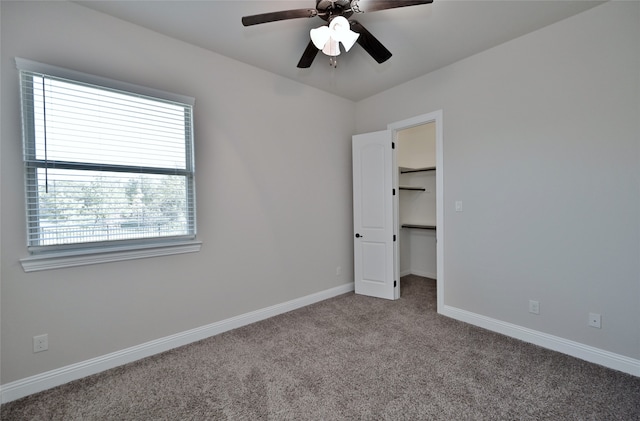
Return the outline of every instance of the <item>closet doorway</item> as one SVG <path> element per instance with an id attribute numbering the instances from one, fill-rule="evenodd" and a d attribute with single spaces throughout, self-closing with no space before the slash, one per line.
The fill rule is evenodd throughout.
<path id="1" fill-rule="evenodd" d="M 389 124 L 385 131 L 355 135 L 353 139 L 354 223 L 354 254 L 355 288 L 356 293 L 390 299 L 399 299 L 401 268 L 437 278 L 438 310 L 442 309 L 444 286 L 443 255 L 444 246 L 443 193 L 443 161 L 442 110 Z M 431 265 L 423 270 L 412 269 L 411 254 L 401 259 L 402 248 L 406 252 L 421 234 L 426 238 L 431 238 L 431 247 L 428 241 L 414 247 L 414 251 L 435 249 L 435 268 L 433 262 L 434 256 L 414 259 L 416 265 Z M 413 201 L 418 209 L 407 208 Z M 413 134 L 417 135 L 414 140 L 405 140 Z M 431 133 L 421 138 L 422 131 Z M 401 142 L 405 151 L 399 151 Z M 403 209 L 399 209 L 402 201 Z"/>
<path id="2" fill-rule="evenodd" d="M 389 124 L 387 129 L 391 130 L 395 147 L 394 184 L 398 192 L 394 201 L 394 223 L 399 241 L 395 242 L 395 278 L 399 280 L 402 275 L 413 274 L 437 279 L 437 307 L 439 311 L 443 308 L 444 296 L 444 272 L 443 268 L 444 254 L 444 209 L 443 198 L 444 180 L 442 110 Z"/>

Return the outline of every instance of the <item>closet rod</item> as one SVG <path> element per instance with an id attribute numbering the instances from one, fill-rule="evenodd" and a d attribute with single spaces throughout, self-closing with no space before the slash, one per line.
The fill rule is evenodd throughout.
<path id="1" fill-rule="evenodd" d="M 404 228 L 415 228 L 419 229 L 436 230 L 436 226 L 432 225 L 412 224 L 402 224 L 401 227 Z"/>
<path id="2" fill-rule="evenodd" d="M 408 173 L 418 172 L 431 171 L 435 171 L 436 169 L 436 167 L 425 167 L 427 168 L 422 168 L 408 169 L 410 168 L 401 169 L 401 171 L 399 171 L 403 174 Z"/>

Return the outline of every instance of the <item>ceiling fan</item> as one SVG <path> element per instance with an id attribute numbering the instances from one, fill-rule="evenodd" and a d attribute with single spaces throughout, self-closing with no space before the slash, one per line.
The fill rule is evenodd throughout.
<path id="1" fill-rule="evenodd" d="M 310 30 L 311 39 L 297 65 L 298 68 L 309 68 L 320 50 L 330 57 L 330 65 L 336 67 L 337 63 L 336 56 L 340 54 L 339 42 L 347 52 L 356 42 L 379 63 L 383 63 L 392 56 L 391 52 L 375 37 L 357 21 L 348 19 L 354 14 L 378 11 L 388 9 L 432 3 L 432 0 L 317 0 L 315 9 L 299 9 L 279 11 L 247 16 L 242 17 L 242 25 L 247 26 L 283 20 L 318 17 L 326 21 L 328 25 Z"/>

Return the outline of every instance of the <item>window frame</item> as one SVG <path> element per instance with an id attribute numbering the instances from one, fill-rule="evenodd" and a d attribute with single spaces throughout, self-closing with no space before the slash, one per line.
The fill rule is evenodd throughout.
<path id="1" fill-rule="evenodd" d="M 193 111 L 189 117 L 190 139 L 185 138 L 185 169 L 177 171 L 173 168 L 170 175 L 185 175 L 186 194 L 191 203 L 187 205 L 192 210 L 187 217 L 193 220 L 188 222 L 188 226 L 193 228 L 193 232 L 183 235 L 80 243 L 38 246 L 30 245 L 29 232 L 33 229 L 28 207 L 28 178 L 33 176 L 43 164 L 34 155 L 31 159 L 23 152 L 25 207 L 27 248 L 31 256 L 19 259 L 25 272 L 75 266 L 185 253 L 200 251 L 201 242 L 196 240 L 196 203 L 193 121 Z M 16 57 L 15 61 L 20 75 L 22 71 L 30 72 L 104 88 L 182 104 L 193 107 L 195 102 L 194 98 L 101 77 Z M 23 119 L 23 147 L 27 146 L 25 137 L 35 142 L 32 119 L 21 104 Z M 82 170 L 93 169 L 90 163 L 76 163 L 56 162 L 56 167 Z M 118 165 L 99 165 L 104 169 L 117 172 L 134 169 L 134 166 Z M 167 171 L 151 168 L 148 173 L 163 174 Z"/>

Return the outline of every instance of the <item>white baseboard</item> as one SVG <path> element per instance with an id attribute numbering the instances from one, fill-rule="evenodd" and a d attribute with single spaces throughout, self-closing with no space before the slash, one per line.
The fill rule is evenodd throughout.
<path id="1" fill-rule="evenodd" d="M 408 269 L 410 270 L 401 271 L 400 274 L 401 277 L 408 275 L 415 275 L 425 277 L 432 279 L 437 279 L 437 275 L 434 273 L 418 270 L 414 270 Z"/>
<path id="2" fill-rule="evenodd" d="M 185 345 L 240 327 L 322 301 L 354 290 L 354 283 L 348 283 L 326 290 L 262 309 L 162 338 L 122 350 L 16 381 L 0 386 L 0 403 L 5 403 L 57 386 L 125 364 Z"/>
<path id="3" fill-rule="evenodd" d="M 411 273 L 418 276 L 426 277 L 432 279 L 436 279 L 437 277 L 438 276 L 434 273 L 420 270 L 412 270 Z"/>
<path id="4" fill-rule="evenodd" d="M 530 329 L 449 306 L 445 305 L 440 314 L 499 333 L 549 349 L 563 353 L 580 359 L 640 377 L 640 360 L 624 356 L 559 337 Z"/>

